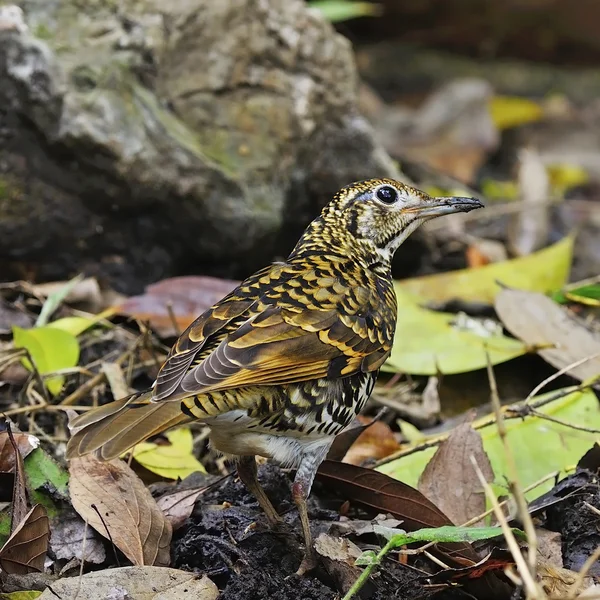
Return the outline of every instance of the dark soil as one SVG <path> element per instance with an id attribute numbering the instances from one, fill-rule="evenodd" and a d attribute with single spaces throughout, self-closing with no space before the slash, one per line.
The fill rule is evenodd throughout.
<path id="1" fill-rule="evenodd" d="M 559 483 L 553 492 L 564 499 L 546 510 L 546 526 L 549 530 L 560 532 L 562 541 L 562 551 L 564 567 L 579 572 L 588 558 L 600 545 L 600 517 L 590 506 L 600 510 L 600 488 L 597 474 L 584 470 L 580 470 Z M 596 562 L 589 571 L 590 576 L 600 576 L 600 563 Z"/>
<path id="2" fill-rule="evenodd" d="M 290 497 L 290 478 L 274 465 L 265 465 L 259 469 L 259 478 L 274 505 L 284 517 L 285 522 L 281 530 L 271 530 L 256 501 L 236 478 L 229 477 L 206 491 L 200 498 L 191 516 L 183 527 L 173 535 L 173 567 L 205 573 L 216 583 L 221 591 L 220 600 L 328 600 L 341 597 L 357 576 L 358 569 L 343 562 L 320 557 L 320 564 L 313 572 L 300 578 L 294 574 L 302 558 L 302 542 L 300 525 Z M 358 597 L 363 599 L 378 600 L 425 598 L 433 596 L 445 600 L 471 597 L 459 590 L 428 589 L 423 572 L 389 558 L 374 575 Z M 328 532 L 340 519 L 338 510 L 340 506 L 323 487 L 317 484 L 309 502 L 309 511 L 314 536 Z M 357 538 L 352 539 L 363 548 L 375 548 L 376 540 L 374 536 Z M 372 546 L 364 545 L 365 538 Z"/>

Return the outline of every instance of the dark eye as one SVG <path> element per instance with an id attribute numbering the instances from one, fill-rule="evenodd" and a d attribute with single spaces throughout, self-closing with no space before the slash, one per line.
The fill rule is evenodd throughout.
<path id="1" fill-rule="evenodd" d="M 389 186 L 382 186 L 377 190 L 376 194 L 378 199 L 386 204 L 391 204 L 395 203 L 398 199 L 398 194 L 397 190 L 393 187 Z"/>

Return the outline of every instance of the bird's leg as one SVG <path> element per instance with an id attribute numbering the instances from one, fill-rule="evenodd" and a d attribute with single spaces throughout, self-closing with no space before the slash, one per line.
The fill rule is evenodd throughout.
<path id="1" fill-rule="evenodd" d="M 315 452 L 305 454 L 300 463 L 292 488 L 292 497 L 298 509 L 300 519 L 304 537 L 305 547 L 305 554 L 296 574 L 301 576 L 315 568 L 317 563 L 315 551 L 313 545 L 313 541 L 307 509 L 307 499 L 310 494 L 311 489 L 318 467 L 326 455 L 332 441 L 324 445 Z"/>
<path id="2" fill-rule="evenodd" d="M 244 483 L 247 488 L 255 497 L 272 526 L 280 524 L 282 520 L 258 480 L 257 473 L 257 468 L 256 461 L 254 456 L 241 456 L 237 464 L 237 470 L 240 480 Z"/>

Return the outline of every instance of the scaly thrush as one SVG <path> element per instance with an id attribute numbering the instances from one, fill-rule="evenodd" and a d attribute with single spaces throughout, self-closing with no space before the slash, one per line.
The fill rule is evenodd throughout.
<path id="1" fill-rule="evenodd" d="M 390 354 L 396 326 L 397 307 L 390 264 L 397 247 L 423 222 L 447 214 L 469 211 L 483 206 L 476 198 L 432 197 L 419 190 L 390 179 L 374 179 L 352 184 L 342 189 L 308 227 L 286 261 L 275 263 L 257 272 L 194 321 L 175 343 L 150 390 L 101 406 L 74 419 L 66 456 L 73 458 L 96 450 L 102 459 L 113 459 L 143 440 L 178 425 L 197 420 L 209 425 L 212 446 L 222 453 L 237 457 L 239 477 L 256 497 L 270 522 L 277 523 L 281 519 L 257 480 L 256 455 L 272 459 L 284 466 L 297 469 L 291 493 L 299 511 L 305 542 L 305 556 L 297 572 L 301 574 L 314 566 L 315 560 L 306 502 L 317 470 L 334 439 L 363 408 L 372 391 L 379 370 Z"/>

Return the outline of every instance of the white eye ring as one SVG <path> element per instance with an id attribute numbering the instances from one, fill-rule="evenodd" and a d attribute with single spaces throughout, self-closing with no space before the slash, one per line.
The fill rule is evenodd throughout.
<path id="1" fill-rule="evenodd" d="M 400 199 L 399 193 L 397 189 L 390 185 L 385 185 L 378 188 L 375 194 L 378 200 L 384 204 L 389 205 L 395 204 Z"/>

